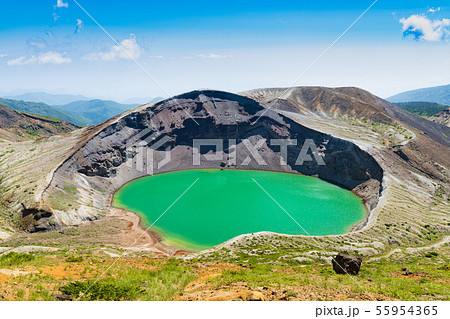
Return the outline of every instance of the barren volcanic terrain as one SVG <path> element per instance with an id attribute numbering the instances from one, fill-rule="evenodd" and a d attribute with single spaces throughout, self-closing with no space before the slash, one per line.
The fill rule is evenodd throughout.
<path id="1" fill-rule="evenodd" d="M 77 245 L 102 254 L 107 244 L 109 256 L 118 256 L 122 250 L 132 244 L 132 251 L 157 256 L 180 256 L 187 261 L 239 263 L 244 266 L 249 263 L 277 264 L 290 263 L 327 263 L 338 251 L 360 255 L 368 262 L 414 258 L 431 251 L 437 252 L 434 262 L 447 262 L 449 236 L 450 128 L 418 117 L 361 89 L 345 88 L 299 87 L 293 89 L 281 100 L 277 98 L 285 89 L 260 89 L 237 94 L 208 90 L 189 92 L 164 101 L 144 105 L 95 126 L 80 129 L 67 134 L 33 141 L 0 143 L 1 204 L 2 208 L 0 236 L 5 247 L 29 245 L 59 247 Z M 243 234 L 211 249 L 193 254 L 164 245 L 155 233 L 143 233 L 136 215 L 110 206 L 113 193 L 125 183 L 142 176 L 189 168 L 258 169 L 295 173 L 317 177 L 353 191 L 364 200 L 368 213 L 364 222 L 347 234 L 311 237 L 270 233 Z M 223 158 L 207 161 L 211 148 L 195 148 L 193 139 L 224 139 Z M 311 160 L 300 165 L 296 163 L 305 140 L 312 140 L 316 146 Z M 290 146 L 283 166 L 280 146 L 267 143 L 270 139 L 298 140 L 297 146 Z M 204 288 L 191 289 L 180 298 L 188 300 L 207 299 L 203 293 Z M 246 160 L 255 157 L 245 140 L 257 146 L 258 153 L 267 165 L 262 167 L 255 161 Z M 146 144 L 155 145 L 149 157 L 141 152 Z M 170 149 L 171 159 L 163 166 L 147 164 L 163 161 Z M 198 150 L 201 156 L 200 165 L 193 165 L 193 154 Z M 139 168 L 138 158 L 144 158 L 144 166 L 152 170 Z M 319 165 L 316 155 L 323 159 L 325 165 Z"/>
<path id="2" fill-rule="evenodd" d="M 450 126 L 450 108 L 447 108 L 436 115 L 431 119 L 432 121 L 446 126 Z"/>

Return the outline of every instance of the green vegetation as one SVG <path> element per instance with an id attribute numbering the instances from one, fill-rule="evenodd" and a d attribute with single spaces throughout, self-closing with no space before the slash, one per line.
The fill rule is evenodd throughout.
<path id="1" fill-rule="evenodd" d="M 249 283 L 251 288 L 263 286 L 274 287 L 282 287 L 286 289 L 296 290 L 302 286 L 317 287 L 319 291 L 326 287 L 332 287 L 338 291 L 349 290 L 354 293 L 366 293 L 404 300 L 426 300 L 433 296 L 440 300 L 448 300 L 450 291 L 448 284 L 448 275 L 445 270 L 449 267 L 439 267 L 431 265 L 421 265 L 414 262 L 400 265 L 395 263 L 380 262 L 378 263 L 364 264 L 358 276 L 338 275 L 333 272 L 330 266 L 320 266 L 312 265 L 291 267 L 289 272 L 285 267 L 265 265 L 256 265 L 240 270 L 226 270 L 219 276 L 212 280 L 213 286 L 217 288 L 243 282 Z M 402 268 L 410 269 L 411 275 L 406 275 Z"/>
<path id="2" fill-rule="evenodd" d="M 395 104 L 408 111 L 417 115 L 425 117 L 430 117 L 435 115 L 439 113 L 443 110 L 450 107 L 450 106 L 431 102 L 402 102 L 400 103 L 395 103 Z"/>
<path id="3" fill-rule="evenodd" d="M 140 287 L 126 284 L 122 284 L 121 282 L 110 282 L 110 283 L 102 281 L 98 282 L 81 282 L 77 281 L 77 282 L 70 283 L 60 288 L 60 291 L 66 294 L 71 295 L 76 298 L 80 297 L 84 300 L 131 300 L 136 299 L 138 295 L 144 291 Z M 83 293 L 86 291 L 86 294 Z"/>
<path id="4" fill-rule="evenodd" d="M 441 254 L 433 251 L 428 252 L 403 260 L 382 259 L 377 261 L 364 261 L 360 273 L 355 276 L 335 274 L 330 264 L 310 263 L 251 264 L 233 263 L 223 264 L 220 258 L 213 262 L 205 263 L 198 260 L 185 261 L 174 258 L 149 258 L 138 253 L 118 261 L 112 268 L 108 268 L 116 259 L 112 258 L 103 259 L 97 254 L 87 253 L 75 256 L 71 255 L 64 249 L 46 256 L 35 257 L 28 254 L 12 253 L 2 256 L 0 265 L 33 272 L 15 277 L 14 282 L 6 282 L 0 289 L 2 295 L 7 294 L 7 300 L 54 300 L 56 291 L 69 295 L 76 300 L 171 300 L 183 295 L 189 294 L 192 288 L 185 289 L 188 284 L 194 281 L 207 292 L 204 296 L 208 297 L 216 292 L 223 293 L 234 290 L 259 291 L 266 291 L 266 296 L 275 295 L 282 300 L 300 299 L 305 300 L 341 300 L 350 299 L 369 300 L 373 299 L 384 300 L 396 299 L 405 300 L 450 300 L 450 287 L 449 264 L 441 261 Z M 103 273 L 103 277 L 97 280 Z"/>
<path id="5" fill-rule="evenodd" d="M 60 288 L 60 292 L 73 296 L 74 299 L 87 300 L 168 300 L 181 293 L 186 285 L 196 277 L 187 266 L 178 265 L 178 261 L 172 260 L 159 269 L 154 271 L 150 270 L 125 270 L 118 273 L 119 281 L 114 278 L 101 279 L 97 281 L 77 281 L 66 284 Z"/>
<path id="6" fill-rule="evenodd" d="M 103 100 L 97 100 L 88 101 L 84 100 L 77 101 L 64 105 L 57 107 L 64 111 L 74 113 L 87 119 L 92 124 L 96 124 L 102 122 L 122 113 L 127 110 L 135 107 L 138 105 L 125 105 L 117 103 L 113 101 Z"/>
<path id="7" fill-rule="evenodd" d="M 1 256 L 0 257 L 0 266 L 14 266 L 22 264 L 22 263 L 34 260 L 36 258 L 32 255 L 23 253 L 10 252 Z"/>
<path id="8" fill-rule="evenodd" d="M 444 85 L 442 86 L 438 86 L 414 90 L 400 93 L 389 98 L 387 100 L 394 103 L 399 102 L 424 101 L 433 102 L 442 104 L 446 105 L 450 105 L 450 85 Z"/>
<path id="9" fill-rule="evenodd" d="M 33 137 L 37 138 L 41 138 L 41 136 L 37 133 L 34 131 L 26 130 L 25 133 Z"/>
<path id="10" fill-rule="evenodd" d="M 70 256 L 66 258 L 66 261 L 69 262 L 79 262 L 83 261 L 83 257 L 81 256 Z"/>
<path id="11" fill-rule="evenodd" d="M 51 203 L 53 208 L 59 210 L 66 210 L 70 207 L 78 208 L 79 205 L 77 201 L 77 196 L 76 187 L 72 186 L 74 187 L 64 187 L 64 190 L 61 190 L 51 194 L 49 197 Z"/>
<path id="12" fill-rule="evenodd" d="M 39 115 L 49 117 L 53 119 L 60 119 L 81 126 L 87 126 L 92 124 L 91 121 L 81 116 L 69 111 L 59 109 L 55 107 L 42 103 L 30 102 L 22 101 L 7 99 L 0 98 L 0 104 L 7 106 L 14 110 L 26 113 Z"/>

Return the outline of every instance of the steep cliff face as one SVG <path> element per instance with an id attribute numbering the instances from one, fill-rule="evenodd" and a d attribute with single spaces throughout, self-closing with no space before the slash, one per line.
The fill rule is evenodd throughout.
<path id="1" fill-rule="evenodd" d="M 257 169 L 297 173 L 314 176 L 350 189 L 363 197 L 369 210 L 375 206 L 379 197 L 383 171 L 372 157 L 353 143 L 307 128 L 272 110 L 267 111 L 255 100 L 230 93 L 204 90 L 187 93 L 165 101 L 139 108 L 115 119 L 81 146 L 57 169 L 49 186 L 41 197 L 45 204 L 52 207 L 52 211 L 44 215 L 39 207 L 27 211 L 36 218 L 27 217 L 33 223 L 24 223 L 27 231 L 56 228 L 102 217 L 114 191 L 125 183 L 138 177 L 181 169 L 214 168 Z M 293 144 L 285 147 L 279 146 L 288 140 Z M 199 147 L 198 142 L 207 144 Z M 218 150 L 213 144 L 218 143 Z"/>

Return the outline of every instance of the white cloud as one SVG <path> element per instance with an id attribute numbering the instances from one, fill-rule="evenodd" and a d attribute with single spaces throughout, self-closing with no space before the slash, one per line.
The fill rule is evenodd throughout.
<path id="1" fill-rule="evenodd" d="M 84 57 L 85 60 L 90 60 L 113 61 L 119 59 L 138 59 L 141 55 L 143 51 L 136 41 L 136 37 L 134 34 L 130 34 L 130 38 L 125 39 L 120 42 L 120 47 L 117 45 L 111 47 L 109 51 L 105 52 L 98 52 L 89 54 Z M 123 48 L 127 53 L 125 53 L 122 49 Z"/>
<path id="2" fill-rule="evenodd" d="M 84 26 L 84 23 L 81 19 L 77 19 L 76 28 L 74 33 L 78 33 L 82 30 Z"/>
<path id="3" fill-rule="evenodd" d="M 220 55 L 211 53 L 209 54 L 202 54 L 198 55 L 198 57 L 203 58 L 216 59 L 227 58 L 231 58 L 234 56 L 230 55 Z"/>
<path id="4" fill-rule="evenodd" d="M 8 56 L 8 54 L 0 54 L 0 58 L 4 58 Z"/>
<path id="5" fill-rule="evenodd" d="M 428 12 L 433 13 L 440 11 L 442 9 L 439 7 L 437 8 L 430 8 L 428 11 Z"/>
<path id="6" fill-rule="evenodd" d="M 164 56 L 158 55 L 160 56 L 150 56 L 150 58 L 155 59 L 164 59 Z"/>
<path id="7" fill-rule="evenodd" d="M 72 60 L 70 58 L 64 57 L 65 53 L 62 54 L 57 52 L 53 52 L 49 52 L 40 54 L 38 57 L 38 63 L 41 64 L 45 64 L 50 63 L 57 64 L 70 63 Z"/>
<path id="8" fill-rule="evenodd" d="M 56 3 L 55 8 L 64 8 L 62 7 L 68 8 L 68 3 L 64 3 L 63 0 L 57 0 L 57 5 Z"/>
<path id="9" fill-rule="evenodd" d="M 50 63 L 52 64 L 56 64 L 71 63 L 72 59 L 64 57 L 65 53 L 61 53 L 49 51 L 49 52 L 38 54 L 40 55 L 34 55 L 29 58 L 23 56 L 9 61 L 7 62 L 8 66 L 24 65 L 37 64 L 46 64 Z"/>
<path id="10" fill-rule="evenodd" d="M 53 12 L 54 23 L 55 22 L 61 17 L 55 12 Z"/>
<path id="11" fill-rule="evenodd" d="M 411 35 L 413 36 L 415 40 L 433 41 L 433 42 L 447 39 L 450 34 L 450 19 L 435 20 L 431 20 L 423 15 L 412 15 L 409 17 L 400 19 L 400 23 L 403 24 L 403 36 L 405 37 Z"/>

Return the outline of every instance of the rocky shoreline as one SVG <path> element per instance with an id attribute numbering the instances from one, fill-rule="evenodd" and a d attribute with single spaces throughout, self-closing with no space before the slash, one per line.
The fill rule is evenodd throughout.
<path id="1" fill-rule="evenodd" d="M 123 219 L 131 222 L 133 218 L 129 218 L 130 213 L 134 215 L 139 219 L 138 226 L 144 233 L 148 233 L 149 237 L 147 244 L 151 244 L 156 241 L 157 243 L 161 244 L 161 252 L 165 254 L 185 255 L 186 254 L 197 253 L 194 251 L 189 251 L 180 249 L 174 246 L 167 245 L 163 243 L 164 240 L 158 232 L 153 230 L 149 230 L 147 226 L 144 225 L 143 219 L 138 213 L 113 206 L 114 195 L 123 185 L 118 189 L 116 189 L 108 199 L 107 207 L 110 207 L 111 212 L 108 214 L 107 218 L 118 216 Z M 369 225 L 369 221 L 372 217 L 374 207 L 371 208 L 367 203 L 365 199 L 360 197 L 358 193 L 354 190 L 350 191 L 356 196 L 362 199 L 366 214 L 363 220 L 362 220 L 355 225 L 347 232 L 339 235 L 343 235 L 349 233 L 363 230 Z M 243 235 L 248 236 L 255 234 L 267 233 L 276 234 L 282 236 L 305 236 L 303 235 L 291 235 L 266 231 L 261 231 L 261 232 L 242 234 L 232 238 L 223 243 L 231 241 L 235 238 Z M 319 236 L 306 236 L 309 237 L 318 237 L 316 238 L 334 236 L 334 235 L 323 235 Z M 296 175 L 307 176 L 296 173 L 288 172 L 282 172 L 284 173 Z M 127 182 L 129 183 L 144 177 L 139 177 Z M 176 250 L 175 253 L 172 251 Z M 215 246 L 222 245 L 220 244 Z"/>

